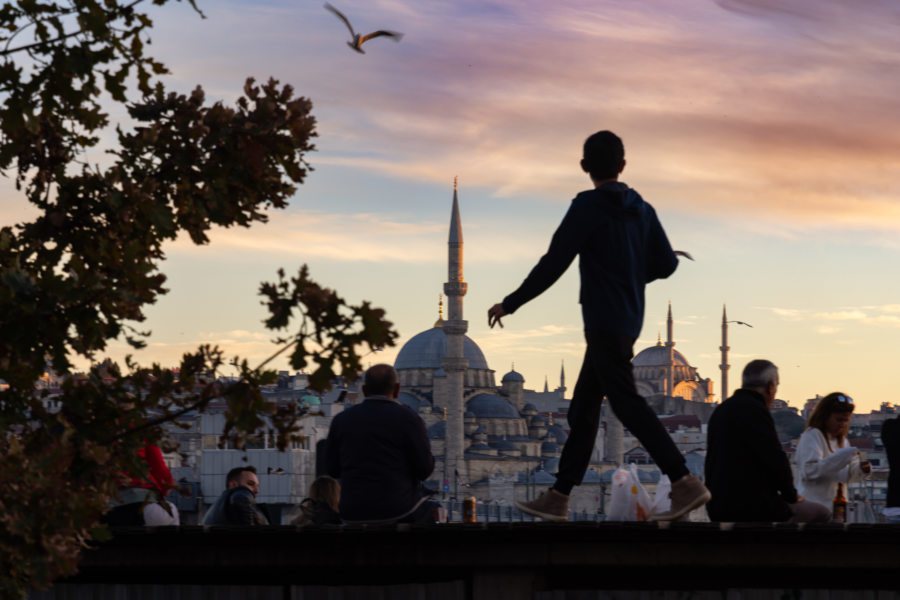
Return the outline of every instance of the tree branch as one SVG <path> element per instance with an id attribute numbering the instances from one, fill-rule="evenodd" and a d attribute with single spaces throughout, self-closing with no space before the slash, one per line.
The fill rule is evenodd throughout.
<path id="1" fill-rule="evenodd" d="M 54 39 L 41 41 L 11 49 L 5 48 L 0 52 L 0 56 L 7 56 L 18 52 L 30 50 L 39 47 L 56 43 L 85 32 L 83 28 L 76 31 L 64 34 Z M 132 3 L 109 15 L 107 23 L 119 17 L 124 13 L 143 1 L 144 0 L 134 0 Z M 7 46 L 17 34 L 25 28 L 38 22 L 37 20 L 21 28 L 12 35 L 7 43 Z"/>

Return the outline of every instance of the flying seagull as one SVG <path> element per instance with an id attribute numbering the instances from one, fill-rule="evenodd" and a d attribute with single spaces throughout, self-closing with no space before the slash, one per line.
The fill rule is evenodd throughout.
<path id="1" fill-rule="evenodd" d="M 675 249 L 674 254 L 678 256 L 681 256 L 692 261 L 694 261 L 693 257 L 687 252 L 685 251 L 676 250 Z"/>
<path id="2" fill-rule="evenodd" d="M 385 30 L 379 30 L 362 36 L 354 31 L 348 19 L 338 10 L 333 6 L 326 2 L 324 5 L 325 8 L 333 13 L 346 25 L 354 39 L 346 43 L 354 50 L 363 54 L 365 53 L 361 47 L 363 43 L 375 37 L 386 36 L 398 42 L 403 37 L 402 33 Z"/>

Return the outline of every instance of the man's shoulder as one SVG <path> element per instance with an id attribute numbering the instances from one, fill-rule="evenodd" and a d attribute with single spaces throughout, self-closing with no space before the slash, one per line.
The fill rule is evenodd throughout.
<path id="1" fill-rule="evenodd" d="M 367 398 L 362 402 L 347 409 L 335 416 L 332 422 L 333 423 L 342 417 L 345 420 L 370 419 L 374 417 L 383 417 L 387 416 L 391 418 L 404 419 L 420 419 L 417 413 L 408 406 L 398 401 L 384 398 Z"/>
<path id="2" fill-rule="evenodd" d="M 761 398 L 750 392 L 741 389 L 737 391 L 714 410 L 713 414 L 726 415 L 743 414 L 759 412 L 768 414 L 768 410 Z"/>

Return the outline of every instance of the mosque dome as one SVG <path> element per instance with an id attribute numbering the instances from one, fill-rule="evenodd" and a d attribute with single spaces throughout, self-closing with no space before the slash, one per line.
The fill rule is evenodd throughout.
<path id="1" fill-rule="evenodd" d="M 482 454 L 491 454 L 493 455 L 496 450 L 487 444 L 485 443 L 478 443 L 470 446 L 466 451 Z"/>
<path id="2" fill-rule="evenodd" d="M 560 452 L 560 446 L 556 443 L 552 441 L 544 441 L 541 446 L 541 450 L 542 454 Z"/>
<path id="3" fill-rule="evenodd" d="M 504 418 L 517 419 L 521 418 L 517 410 L 505 399 L 496 395 L 484 393 L 479 393 L 467 401 L 467 410 L 471 411 L 479 418 Z"/>
<path id="4" fill-rule="evenodd" d="M 523 408 L 523 414 L 537 414 L 537 409 L 535 405 L 531 403 L 526 403 Z"/>
<path id="5" fill-rule="evenodd" d="M 568 436 L 565 431 L 561 426 L 557 425 L 550 425 L 547 429 L 545 439 L 555 439 L 556 443 L 561 445 L 565 443 Z"/>
<path id="6" fill-rule="evenodd" d="M 501 383 L 516 382 L 520 383 L 524 383 L 525 379 L 522 375 L 514 370 L 511 370 L 502 377 Z"/>
<path id="7" fill-rule="evenodd" d="M 537 471 L 534 476 L 534 481 L 536 485 L 550 485 L 554 484 L 556 480 L 555 473 L 558 468 L 558 459 L 552 459 L 544 464 L 544 470 Z"/>
<path id="8" fill-rule="evenodd" d="M 539 471 L 538 473 L 544 473 L 554 475 L 557 473 L 559 464 L 559 458 L 551 458 L 544 461 L 543 466 L 543 471 Z"/>
<path id="9" fill-rule="evenodd" d="M 415 396 L 407 392 L 401 391 L 398 396 L 398 401 L 403 404 L 409 407 L 416 412 L 418 412 L 419 408 L 423 403 L 427 405 L 427 402 L 422 401 Z"/>
<path id="10" fill-rule="evenodd" d="M 446 436 L 446 421 L 441 420 L 435 423 L 427 429 L 427 434 L 430 439 L 444 439 Z"/>
<path id="11" fill-rule="evenodd" d="M 490 446 L 500 451 L 514 451 L 519 449 L 516 446 L 507 440 L 500 439 L 490 444 Z"/>
<path id="12" fill-rule="evenodd" d="M 396 370 L 411 369 L 440 369 L 442 358 L 446 356 L 447 348 L 447 339 L 443 327 L 437 326 L 416 335 L 404 344 L 397 356 L 394 365 Z M 468 362 L 468 369 L 485 370 L 489 369 L 483 353 L 474 341 L 469 336 L 464 336 L 463 347 L 463 353 Z"/>
<path id="13" fill-rule="evenodd" d="M 301 400 L 302 404 L 305 404 L 309 406 L 317 406 L 321 405 L 321 401 L 316 395 L 308 394 L 303 396 Z"/>
<path id="14" fill-rule="evenodd" d="M 668 358 L 668 349 L 659 341 L 655 346 L 648 347 L 640 352 L 633 358 L 632 363 L 634 367 L 658 367 L 666 365 Z M 678 350 L 673 350 L 674 362 L 674 367 L 691 367 L 686 359 Z"/>

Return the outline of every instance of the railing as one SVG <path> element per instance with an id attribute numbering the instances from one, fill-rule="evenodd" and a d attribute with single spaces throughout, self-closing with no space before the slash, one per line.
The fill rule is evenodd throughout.
<path id="1" fill-rule="evenodd" d="M 476 522 L 529 522 L 542 521 L 540 519 L 524 513 L 520 511 L 510 504 L 500 503 L 478 503 L 476 507 Z M 447 510 L 448 522 L 462 522 L 463 507 L 461 501 L 448 500 L 441 502 Z M 602 513 L 584 511 L 569 511 L 569 521 L 604 521 L 606 516 Z"/>

